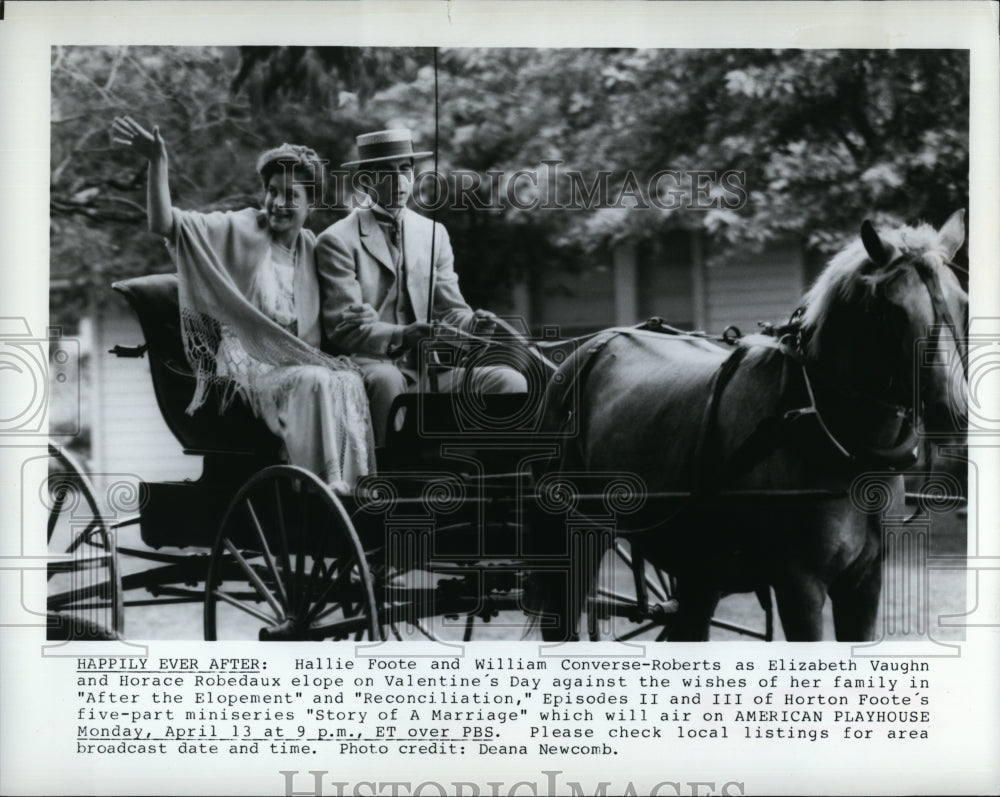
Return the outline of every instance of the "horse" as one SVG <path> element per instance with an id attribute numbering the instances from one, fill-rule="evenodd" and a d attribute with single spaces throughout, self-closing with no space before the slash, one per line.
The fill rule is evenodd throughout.
<path id="1" fill-rule="evenodd" d="M 741 337 L 727 347 L 694 335 L 625 329 L 605 330 L 567 358 L 548 385 L 543 405 L 543 429 L 552 433 L 576 423 L 576 435 L 544 469 L 547 473 L 631 473 L 647 491 L 646 507 L 621 528 L 650 563 L 674 575 L 679 606 L 669 633 L 670 640 L 706 641 L 716 605 L 724 594 L 772 589 L 787 640 L 822 640 L 822 608 L 830 597 L 837 641 L 873 640 L 883 578 L 880 517 L 864 511 L 850 487 L 861 474 L 878 472 L 897 507 L 903 492 L 901 472 L 915 463 L 923 431 L 961 436 L 967 416 L 965 358 L 968 299 L 950 262 L 965 240 L 964 211 L 956 211 L 938 231 L 926 224 L 879 232 L 866 220 L 859 236 L 829 262 L 786 325 L 766 334 Z M 567 544 L 567 525 L 542 518 L 531 531 L 535 551 L 545 555 L 584 548 L 592 552 L 586 562 L 578 555 L 563 575 L 539 568 L 527 578 L 528 612 L 546 640 L 575 639 L 577 623 L 598 576 L 602 551 Z M 929 337 L 940 356 L 918 360 L 914 355 Z"/>

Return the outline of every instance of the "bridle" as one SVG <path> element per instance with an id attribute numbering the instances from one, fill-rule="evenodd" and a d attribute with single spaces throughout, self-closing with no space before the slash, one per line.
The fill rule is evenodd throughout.
<path id="1" fill-rule="evenodd" d="M 935 317 L 935 323 L 932 329 L 932 342 L 936 343 L 940 336 L 942 328 L 947 328 L 950 332 L 958 350 L 963 370 L 963 375 L 968 381 L 968 365 L 967 336 L 963 330 L 956 321 L 945 299 L 939 277 L 934 267 L 922 259 L 917 259 L 913 264 L 914 268 L 928 291 Z M 948 262 L 946 266 L 954 268 L 954 264 Z"/>
<path id="2" fill-rule="evenodd" d="M 794 408 L 783 413 L 783 421 L 791 422 L 803 417 L 812 417 L 834 449 L 847 459 L 893 467 L 907 467 L 917 459 L 918 435 L 914 418 L 916 410 L 914 406 L 888 401 L 870 391 L 844 384 L 822 372 L 813 358 L 809 357 L 805 347 L 802 323 L 804 308 L 800 307 L 795 311 L 787 324 L 778 328 L 765 330 L 777 338 L 776 347 L 791 361 L 799 365 L 808 401 L 805 406 Z M 887 417 L 898 418 L 903 427 L 894 444 L 887 447 L 850 447 L 836 434 L 820 409 L 815 384 L 819 384 L 824 391 L 838 394 L 845 400 L 865 403 L 885 413 Z M 967 380 L 967 364 L 966 339 L 947 304 L 936 268 L 922 258 L 917 258 L 906 265 L 912 266 L 928 293 L 934 315 L 934 322 L 931 328 L 931 343 L 937 343 L 943 329 L 949 329 L 960 355 L 964 374 Z M 901 260 L 900 255 L 886 267 L 891 268 Z"/>

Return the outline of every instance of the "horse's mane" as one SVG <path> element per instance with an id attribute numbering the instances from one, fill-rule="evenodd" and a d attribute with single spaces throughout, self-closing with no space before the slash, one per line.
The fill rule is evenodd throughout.
<path id="1" fill-rule="evenodd" d="M 939 249 L 939 233 L 927 223 L 916 227 L 905 227 L 879 232 L 879 237 L 887 246 L 894 247 L 899 255 L 906 256 L 901 265 L 893 268 L 876 268 L 859 237 L 832 258 L 803 299 L 803 310 L 800 321 L 811 354 L 817 354 L 822 338 L 821 331 L 839 307 L 850 306 L 863 313 L 877 312 L 877 286 L 895 277 L 913 258 L 927 258 L 937 265 L 943 265 L 945 253 Z"/>

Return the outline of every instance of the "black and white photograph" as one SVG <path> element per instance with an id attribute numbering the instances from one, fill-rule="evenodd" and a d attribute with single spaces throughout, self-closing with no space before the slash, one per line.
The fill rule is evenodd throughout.
<path id="1" fill-rule="evenodd" d="M 114 4 L 122 16 L 68 2 L 61 22 L 45 21 L 36 3 L 8 3 L 0 37 L 22 36 L 1 60 L 24 73 L 24 86 L 3 89 L 5 198 L 0 357 L 4 515 L 0 786 L 5 793 L 546 794 L 995 793 L 997 607 L 996 438 L 998 432 L 997 41 L 981 34 L 990 3 L 933 4 L 806 3 L 800 13 L 773 3 L 301 3 L 281 9 L 256 3 Z M 50 749 L 26 753 L 41 732 Z"/>
<path id="2" fill-rule="evenodd" d="M 625 619 L 614 635 L 645 629 L 673 639 L 706 639 L 721 594 L 751 596 L 733 603 L 738 626 L 773 637 L 775 597 L 785 638 L 872 641 L 878 625 L 927 634 L 901 592 L 880 604 L 882 554 L 876 490 L 902 492 L 904 471 L 912 506 L 938 499 L 933 556 L 966 549 L 963 458 L 953 448 L 965 434 L 964 375 L 956 363 L 967 324 L 968 52 L 958 51 L 325 48 L 57 47 L 53 54 L 51 318 L 80 323 L 89 335 L 82 380 L 93 398 L 73 440 L 90 472 L 141 473 L 140 527 L 116 534 L 120 548 L 158 552 L 109 586 L 110 631 L 138 638 L 199 638 L 202 602 L 206 638 L 382 638 L 408 631 L 435 638 L 439 616 L 459 614 L 466 640 L 499 611 L 532 610 L 531 578 L 545 594 L 570 588 L 554 562 L 573 524 L 621 527 L 623 541 L 592 538 L 619 566 L 586 602 L 592 626 Z M 949 570 L 919 599 L 956 612 L 965 604 L 963 574 Z M 57 616 L 95 602 L 92 593 L 69 589 L 51 599 Z M 489 639 L 520 638 L 523 623 L 505 620 L 479 629 Z M 167 597 L 144 608 L 125 632 L 133 589 Z M 934 364 L 913 370 L 914 346 L 933 346 Z M 187 593 L 196 605 L 192 614 L 170 609 Z M 308 517 L 295 496 L 316 493 Z M 541 631 L 572 618 L 536 618 Z M 905 267 L 934 250 L 930 267 Z M 204 590 L 181 587 L 210 573 Z M 533 553 L 547 568 L 531 575 Z"/>

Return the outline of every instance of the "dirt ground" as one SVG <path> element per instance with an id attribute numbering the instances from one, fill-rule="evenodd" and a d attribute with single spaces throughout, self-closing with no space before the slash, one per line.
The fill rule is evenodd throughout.
<path id="1" fill-rule="evenodd" d="M 917 556 L 907 555 L 886 571 L 892 576 L 885 585 L 878 625 L 878 636 L 894 640 L 919 637 L 927 634 L 939 641 L 964 639 L 964 630 L 955 617 L 965 612 L 967 604 L 967 576 L 964 567 L 967 543 L 966 522 L 956 513 L 933 516 L 929 542 L 929 559 L 926 567 L 921 567 Z M 125 634 L 128 639 L 155 640 L 191 640 L 203 638 L 203 607 L 199 603 L 152 606 L 128 606 L 125 613 Z M 725 597 L 717 610 L 716 619 L 763 632 L 766 618 L 755 595 L 744 594 Z M 477 618 L 474 624 L 473 640 L 520 640 L 525 632 L 525 617 L 518 612 L 504 611 L 487 623 Z M 620 560 L 610 555 L 605 564 L 605 584 L 611 584 L 616 592 L 633 594 L 631 573 Z M 428 630 L 444 639 L 461 640 L 466 626 L 465 618 L 435 617 L 427 623 Z M 256 639 L 256 622 L 250 617 L 229 628 L 230 635 L 248 639 Z M 124 529 L 119 532 L 119 545 L 141 547 L 136 529 Z M 150 566 L 148 562 L 122 557 L 123 574 L 138 572 Z M 743 635 L 721 627 L 712 630 L 712 641 L 747 639 Z M 834 639 L 831 611 L 828 602 L 824 612 L 825 638 Z M 143 589 L 126 592 L 126 601 L 148 599 L 148 595 Z M 625 620 L 618 620 L 614 632 L 622 634 L 637 629 Z M 655 628 L 637 636 L 641 640 L 655 639 L 661 629 Z M 783 639 L 780 622 L 775 613 L 775 638 Z M 194 556 L 204 551 L 186 551 Z"/>

